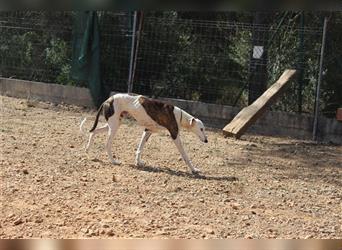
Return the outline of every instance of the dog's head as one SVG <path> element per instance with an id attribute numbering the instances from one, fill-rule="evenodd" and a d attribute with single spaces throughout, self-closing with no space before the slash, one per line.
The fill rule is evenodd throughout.
<path id="1" fill-rule="evenodd" d="M 205 133 L 205 128 L 201 120 L 200 120 L 196 118 L 191 118 L 190 123 L 190 130 L 197 135 L 202 142 L 207 143 L 208 143 L 207 135 Z"/>

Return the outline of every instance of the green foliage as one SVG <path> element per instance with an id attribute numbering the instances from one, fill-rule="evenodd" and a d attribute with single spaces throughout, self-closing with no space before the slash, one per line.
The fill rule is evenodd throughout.
<path id="1" fill-rule="evenodd" d="M 75 85 L 75 82 L 71 79 L 70 75 L 71 67 L 71 62 L 70 58 L 68 58 L 69 53 L 68 52 L 70 49 L 66 42 L 60 39 L 56 38 L 52 38 L 49 43 L 49 48 L 48 46 L 45 50 L 45 65 L 52 70 L 56 72 L 58 72 L 56 78 L 56 83 L 64 85 Z"/>
<path id="2" fill-rule="evenodd" d="M 148 76 L 137 75 L 137 80 L 136 91 L 148 94 L 152 93 L 157 95 L 171 97 L 210 102 L 219 103 L 232 103 L 236 98 L 236 90 L 243 88 L 241 82 L 246 79 L 246 59 L 240 58 L 244 55 L 248 54 L 248 50 L 247 42 L 249 33 L 247 32 L 235 37 L 231 33 L 225 26 L 226 23 L 211 24 L 205 25 L 197 24 L 190 13 L 165 12 L 163 13 L 149 13 L 145 20 L 144 33 L 140 50 L 144 57 L 140 66 L 139 71 L 148 72 L 149 67 L 142 62 L 160 62 Z M 139 83 L 147 79 L 149 79 L 148 84 L 143 89 L 139 89 Z M 243 45 L 239 47 L 232 40 L 239 40 Z M 190 19 L 179 19 L 183 16 Z M 224 14 L 221 18 L 225 19 Z"/>
<path id="3" fill-rule="evenodd" d="M 70 78 L 71 67 L 70 64 L 64 64 L 61 68 L 59 75 L 56 78 L 56 83 L 58 83 L 64 85 L 69 85 L 74 86 L 76 85 L 75 81 Z"/>
<path id="4" fill-rule="evenodd" d="M 1 40 L 0 55 L 2 63 L 2 68 L 4 69 L 8 66 L 14 65 L 18 65 L 22 70 L 19 72 L 15 72 L 13 68 L 9 68 L 10 77 L 16 77 L 17 73 L 19 78 L 23 74 L 27 74 L 34 75 L 35 71 L 40 65 L 39 61 L 35 56 L 39 51 L 35 45 L 39 40 L 40 38 L 36 32 L 29 31 L 22 34 L 12 34 L 9 36 L 1 36 Z"/>
<path id="5" fill-rule="evenodd" d="M 49 47 L 45 49 L 46 57 L 46 63 L 52 66 L 57 67 L 55 66 L 59 67 L 60 66 L 67 61 L 67 46 L 65 41 L 58 39 L 53 39 L 50 41 L 50 45 Z"/>
<path id="6" fill-rule="evenodd" d="M 326 54 L 324 62 L 325 67 L 324 71 L 324 75 L 322 85 L 322 96 L 321 101 L 323 114 L 329 117 L 335 117 L 337 108 L 342 108 L 342 42 L 341 44 L 342 30 L 341 28 L 342 24 L 342 12 L 334 12 L 330 17 L 328 24 L 326 44 Z"/>
<path id="7" fill-rule="evenodd" d="M 26 11 L 24 12 L 4 12 L 0 13 L 0 18 L 3 22 L 4 26 L 1 30 L 0 41 L 0 45 L 1 69 L 0 73 L 2 76 L 46 82 L 75 85 L 75 83 L 69 78 L 71 49 L 70 46 L 70 36 L 68 36 L 63 23 L 56 23 L 55 18 L 65 21 L 71 16 L 71 12 L 67 13 L 63 12 L 44 12 Z"/>

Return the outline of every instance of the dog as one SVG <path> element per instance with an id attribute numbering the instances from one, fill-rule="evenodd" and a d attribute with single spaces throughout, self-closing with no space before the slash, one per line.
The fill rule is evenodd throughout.
<path id="1" fill-rule="evenodd" d="M 136 166 L 143 166 L 144 164 L 141 160 L 141 155 L 145 144 L 151 135 L 151 134 L 164 129 L 168 130 L 172 139 L 180 153 L 183 159 L 190 169 L 193 174 L 199 173 L 200 169 L 193 166 L 182 145 L 180 138 L 180 129 L 184 128 L 196 134 L 203 143 L 209 143 L 205 132 L 205 128 L 201 120 L 197 119 L 178 107 L 139 95 L 121 94 L 115 94 L 104 101 L 98 110 L 93 126 L 89 131 L 90 135 L 86 147 L 86 152 L 88 152 L 89 148 L 93 141 L 95 135 L 104 132 L 108 132 L 108 137 L 106 145 L 106 150 L 110 161 L 114 164 L 121 164 L 113 158 L 111 150 L 113 139 L 121 123 L 122 116 L 127 113 L 135 119 L 139 125 L 145 127 L 138 148 L 136 152 L 135 163 Z M 98 121 L 102 111 L 107 122 L 104 126 L 97 128 Z M 80 125 L 81 132 L 83 132 L 83 126 L 87 118 L 84 118 Z"/>

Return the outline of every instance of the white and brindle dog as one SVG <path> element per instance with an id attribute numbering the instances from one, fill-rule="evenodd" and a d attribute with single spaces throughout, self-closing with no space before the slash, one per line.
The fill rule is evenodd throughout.
<path id="1" fill-rule="evenodd" d="M 106 150 L 110 161 L 114 164 L 121 164 L 113 158 L 111 150 L 113 139 L 120 125 L 122 116 L 127 113 L 135 119 L 139 125 L 145 127 L 140 143 L 136 152 L 135 164 L 138 166 L 145 165 L 141 160 L 141 155 L 144 146 L 152 133 L 157 132 L 163 129 L 167 129 L 171 136 L 183 159 L 189 167 L 192 173 L 197 173 L 201 170 L 195 167 L 194 167 L 185 152 L 180 139 L 180 128 L 182 127 L 187 129 L 197 135 L 202 142 L 206 143 L 208 142 L 203 123 L 198 119 L 192 116 L 183 110 L 175 106 L 158 101 L 150 99 L 140 95 L 134 96 L 127 94 L 115 94 L 107 99 L 100 107 L 97 113 L 95 121 L 89 132 L 90 132 L 88 143 L 86 147 L 87 152 L 95 135 L 102 132 L 108 132 L 108 139 L 106 145 Z M 108 124 L 96 129 L 98 123 L 99 117 L 102 112 Z M 86 119 L 86 117 L 81 123 L 80 130 L 83 131 L 82 128 Z"/>

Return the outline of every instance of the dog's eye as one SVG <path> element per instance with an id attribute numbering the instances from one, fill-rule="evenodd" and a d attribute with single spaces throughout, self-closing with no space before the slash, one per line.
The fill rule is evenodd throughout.
<path id="1" fill-rule="evenodd" d="M 202 131 L 203 131 L 203 128 L 199 129 Z"/>

